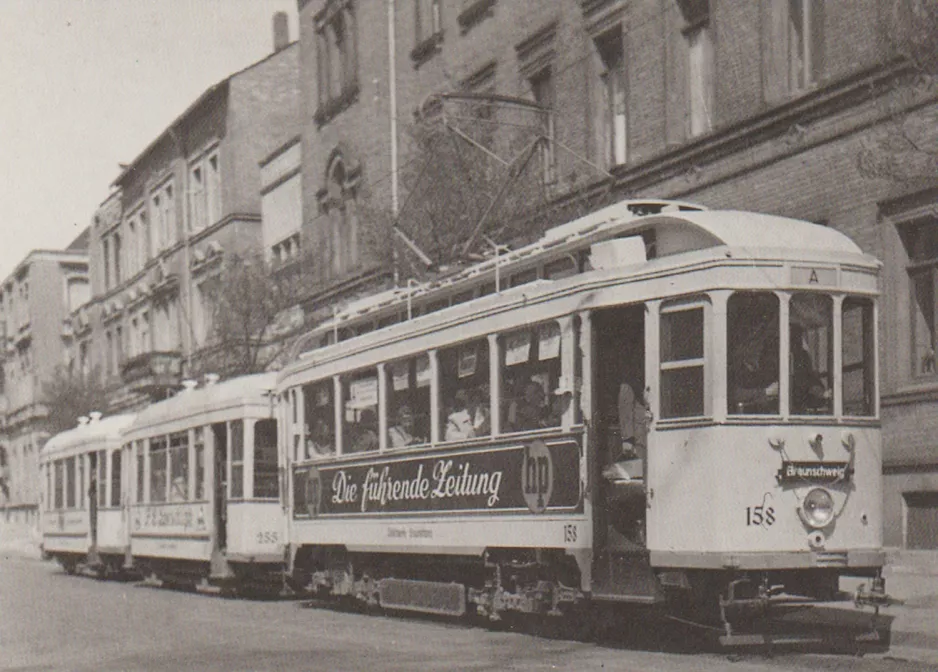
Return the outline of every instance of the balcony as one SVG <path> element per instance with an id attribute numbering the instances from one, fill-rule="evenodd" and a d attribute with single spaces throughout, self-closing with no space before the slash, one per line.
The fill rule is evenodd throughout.
<path id="1" fill-rule="evenodd" d="M 179 387 L 181 379 L 181 354 L 175 350 L 168 352 L 150 352 L 135 356 L 123 362 L 121 366 L 121 375 L 123 384 L 133 391 L 141 393 L 152 393 L 162 389 Z"/>

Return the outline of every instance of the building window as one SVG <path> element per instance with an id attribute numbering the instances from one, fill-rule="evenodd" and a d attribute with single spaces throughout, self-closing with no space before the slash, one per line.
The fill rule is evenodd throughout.
<path id="1" fill-rule="evenodd" d="M 219 219 L 221 210 L 220 177 L 219 159 L 217 151 L 199 159 L 190 167 L 189 184 L 190 217 L 188 225 L 191 231 L 197 231 L 213 224 Z"/>
<path id="2" fill-rule="evenodd" d="M 601 66 L 600 78 L 601 105 L 601 134 L 602 150 L 607 166 L 623 165 L 627 159 L 627 86 L 626 67 L 621 27 L 617 27 L 594 40 Z"/>
<path id="3" fill-rule="evenodd" d="M 936 348 L 938 348 L 938 309 L 938 290 L 938 217 L 928 216 L 900 227 L 900 234 L 907 251 L 909 260 L 907 271 L 909 277 L 911 293 L 911 311 L 910 322 L 912 343 L 911 360 L 911 368 L 914 376 L 935 376 L 938 372 L 936 364 Z"/>
<path id="4" fill-rule="evenodd" d="M 540 167 L 543 183 L 548 186 L 556 181 L 556 166 L 553 148 L 554 132 L 554 119 L 552 110 L 554 103 L 554 83 L 550 66 L 544 68 L 531 77 L 529 81 L 534 102 L 544 109 L 542 113 L 542 129 L 543 137 L 539 146 L 539 153 Z"/>
<path id="5" fill-rule="evenodd" d="M 804 90 L 814 83 L 813 60 L 815 49 L 815 17 L 813 16 L 816 3 L 811 0 L 789 0 L 788 31 L 788 57 L 789 87 L 792 92 Z"/>
<path id="6" fill-rule="evenodd" d="M 315 116 L 319 123 L 324 123 L 343 110 L 357 98 L 358 90 L 357 65 L 357 35 L 355 13 L 351 0 L 330 0 L 316 18 L 316 42 L 318 85 L 318 109 Z"/>
<path id="7" fill-rule="evenodd" d="M 426 40 L 436 38 L 442 31 L 441 8 L 441 0 L 414 0 L 415 14 L 415 39 L 417 46 Z"/>
<path id="8" fill-rule="evenodd" d="M 115 283 L 118 284 L 122 281 L 122 241 L 119 233 L 113 233 L 113 246 L 114 268 Z"/>
<path id="9" fill-rule="evenodd" d="M 466 115 L 473 123 L 473 127 L 469 133 L 476 142 L 491 150 L 494 146 L 496 124 L 495 109 L 490 97 L 496 94 L 496 62 L 491 62 L 463 81 L 461 87 L 464 91 L 475 94 L 480 94 L 480 98 L 476 100 L 471 100 L 467 106 Z"/>
<path id="10" fill-rule="evenodd" d="M 110 247 L 109 240 L 105 238 L 101 242 L 102 248 L 102 252 L 104 276 L 104 286 L 105 290 L 110 289 L 111 285 L 111 270 Z"/>
<path id="11" fill-rule="evenodd" d="M 331 235 L 333 272 L 337 275 L 346 273 L 359 266 L 359 243 L 358 220 L 356 204 L 357 179 L 349 176 L 342 158 L 337 156 L 333 161 L 329 172 L 328 184 L 321 202 L 321 207 L 331 223 Z"/>
<path id="12" fill-rule="evenodd" d="M 684 32 L 687 43 L 688 63 L 688 75 L 687 84 L 689 135 L 693 137 L 709 132 L 712 128 L 712 117 L 714 90 L 714 62 L 712 34 L 705 5 L 701 16 L 699 13 L 695 20 Z"/>
<path id="13" fill-rule="evenodd" d="M 175 242 L 176 234 L 176 223 L 174 201 L 174 191 L 172 183 L 167 183 L 154 192 L 151 198 L 153 231 L 155 242 L 154 249 L 162 250 L 172 246 Z"/>

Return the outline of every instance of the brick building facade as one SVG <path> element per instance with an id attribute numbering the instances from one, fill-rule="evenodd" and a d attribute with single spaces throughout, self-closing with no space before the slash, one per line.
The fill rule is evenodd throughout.
<path id="1" fill-rule="evenodd" d="M 401 143 L 399 162 L 407 161 L 406 126 L 430 95 L 467 89 L 535 100 L 553 109 L 552 195 L 558 201 L 588 195 L 600 201 L 631 196 L 681 198 L 712 207 L 754 210 L 811 220 L 837 228 L 884 261 L 883 295 L 879 316 L 887 522 L 884 541 L 891 546 L 938 548 L 938 391 L 935 270 L 938 263 L 938 182 L 934 179 L 879 179 L 860 169 L 860 157 L 887 135 L 898 113 L 926 135 L 937 130 L 938 96 L 933 88 L 914 81 L 909 65 L 896 57 L 895 34 L 888 31 L 896 4 L 885 0 L 817 3 L 810 0 L 570 0 L 534 3 L 523 0 L 400 0 L 391 4 L 346 0 L 299 0 L 302 117 L 303 221 L 300 245 L 311 250 L 327 290 L 319 298 L 320 309 L 335 301 L 337 293 L 356 294 L 388 280 L 387 269 L 361 246 L 357 204 L 362 195 L 391 202 L 392 99 Z"/>
<path id="2" fill-rule="evenodd" d="M 66 342 L 71 336 L 67 320 L 69 313 L 87 300 L 89 295 L 87 241 L 86 230 L 66 250 L 33 250 L 0 285 L 0 332 L 3 336 L 0 354 L 0 475 L 0 509 L 6 522 L 35 523 L 40 493 L 37 455 L 50 434 L 46 425 L 47 410 L 44 404 L 43 385 L 55 376 L 57 368 L 71 365 L 66 356 Z"/>

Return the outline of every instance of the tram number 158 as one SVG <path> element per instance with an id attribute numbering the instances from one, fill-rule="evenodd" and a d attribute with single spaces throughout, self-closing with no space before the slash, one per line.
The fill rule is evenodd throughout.
<path id="1" fill-rule="evenodd" d="M 758 506 L 746 507 L 746 526 L 760 526 L 765 527 L 773 525 L 775 521 L 775 512 L 773 506 L 767 506 L 762 505 Z"/>

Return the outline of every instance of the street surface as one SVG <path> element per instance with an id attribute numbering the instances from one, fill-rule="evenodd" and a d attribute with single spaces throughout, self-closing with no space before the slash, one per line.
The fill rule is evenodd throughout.
<path id="1" fill-rule="evenodd" d="M 35 671 L 201 670 L 406 671 L 597 670 L 701 672 L 731 670 L 738 672 L 772 672 L 786 670 L 853 670 L 910 672 L 931 669 L 927 665 L 876 655 L 858 657 L 828 653 L 779 652 L 775 655 L 663 651 L 652 645 L 612 643 L 594 644 L 446 623 L 438 620 L 369 615 L 309 607 L 305 602 L 286 600 L 254 601 L 175 591 L 141 584 L 101 581 L 87 577 L 69 577 L 52 563 L 14 556 L 0 557 L 0 670 Z"/>

